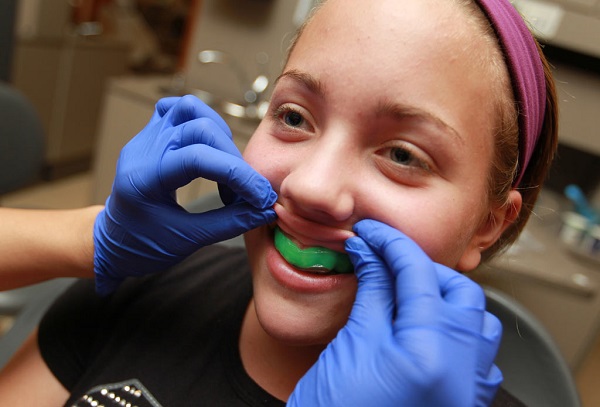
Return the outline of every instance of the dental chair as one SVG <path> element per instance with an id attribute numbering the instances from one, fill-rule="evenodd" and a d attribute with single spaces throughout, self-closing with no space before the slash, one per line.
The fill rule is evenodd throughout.
<path id="1" fill-rule="evenodd" d="M 41 122 L 32 104 L 19 92 L 8 84 L 0 82 L 0 197 L 4 194 L 25 186 L 37 180 L 40 174 L 43 164 L 44 140 L 44 134 Z"/>
<path id="2" fill-rule="evenodd" d="M 24 340 L 31 334 L 38 324 L 46 310 L 59 295 L 67 288 L 74 283 L 75 279 L 66 278 L 53 280 L 22 288 L 6 291 L 0 291 L 0 318 L 4 318 L 12 320 L 10 328 L 2 335 L 0 335 L 0 370 L 5 366 L 12 356 L 20 347 Z"/>
<path id="3" fill-rule="evenodd" d="M 504 377 L 503 387 L 530 407 L 577 407 L 581 406 L 579 395 L 571 371 L 550 334 L 532 314 L 515 300 L 499 290 L 489 287 L 484 287 L 487 301 L 487 311 L 495 315 L 503 324 L 503 335 L 501 345 L 495 362 L 502 372 Z"/>

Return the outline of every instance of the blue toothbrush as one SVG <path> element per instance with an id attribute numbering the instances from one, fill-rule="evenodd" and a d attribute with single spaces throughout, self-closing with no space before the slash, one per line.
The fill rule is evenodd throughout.
<path id="1" fill-rule="evenodd" d="M 593 208 L 591 206 L 585 196 L 581 188 L 574 184 L 570 184 L 565 188 L 564 192 L 567 198 L 573 202 L 575 206 L 575 211 L 582 215 L 590 220 L 590 222 L 597 223 L 600 219 L 598 212 Z"/>

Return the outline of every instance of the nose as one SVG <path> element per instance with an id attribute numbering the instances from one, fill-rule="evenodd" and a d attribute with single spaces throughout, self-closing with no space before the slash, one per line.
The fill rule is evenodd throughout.
<path id="1" fill-rule="evenodd" d="M 294 164 L 280 186 L 280 197 L 285 205 L 299 215 L 325 223 L 329 222 L 342 223 L 350 219 L 354 211 L 354 192 L 356 181 L 353 175 L 352 161 L 353 157 L 347 142 L 342 139 L 336 138 L 329 139 L 322 137 L 321 139 L 310 144 L 308 148 L 302 149 Z"/>

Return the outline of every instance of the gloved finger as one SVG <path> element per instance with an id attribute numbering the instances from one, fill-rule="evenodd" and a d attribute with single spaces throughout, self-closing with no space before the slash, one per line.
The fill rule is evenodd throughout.
<path id="1" fill-rule="evenodd" d="M 178 142 L 179 148 L 195 144 L 204 144 L 210 146 L 238 157 L 242 159 L 242 155 L 230 136 L 228 135 L 211 119 L 204 117 L 197 119 L 191 120 L 178 126 L 174 134 Z"/>
<path id="2" fill-rule="evenodd" d="M 175 127 L 188 121 L 204 117 L 210 119 L 231 139 L 233 139 L 231 131 L 225 121 L 213 109 L 196 97 L 191 95 L 187 95 L 180 98 L 172 107 L 165 116 L 165 117 L 169 116 L 170 123 Z"/>
<path id="3" fill-rule="evenodd" d="M 416 301 L 416 308 L 420 302 L 440 299 L 440 289 L 433 261 L 426 255 L 418 245 L 401 232 L 383 223 L 374 220 L 366 219 L 358 222 L 354 227 L 354 231 L 369 244 L 378 255 L 385 261 L 396 280 L 396 304 L 406 303 Z M 399 304 L 398 309 L 402 308 Z"/>
<path id="4" fill-rule="evenodd" d="M 500 345 L 502 334 L 502 325 L 498 318 L 488 312 L 484 312 L 484 314 L 481 332 L 483 339 L 480 343 L 480 348 L 478 351 L 478 363 L 482 371 L 485 372 L 491 368 L 495 359 Z"/>
<path id="5" fill-rule="evenodd" d="M 161 121 L 163 117 L 166 112 L 161 111 L 164 110 L 159 106 L 161 106 L 160 101 L 155 105 L 155 109 L 150 119 L 146 125 L 144 126 L 144 130 L 150 128 L 154 126 Z M 139 132 L 138 135 L 132 139 L 139 138 Z M 140 133 L 144 132 L 142 130 Z"/>
<path id="6" fill-rule="evenodd" d="M 187 214 L 188 230 L 189 236 L 195 240 L 200 241 L 207 245 L 230 239 L 257 227 L 273 222 L 276 218 L 276 213 L 272 208 L 262 209 L 258 209 L 251 205 L 245 202 L 241 202 L 197 214 Z"/>
<path id="7" fill-rule="evenodd" d="M 472 280 L 464 275 L 452 269 L 436 263 L 436 270 L 441 290 L 442 296 L 446 302 L 465 308 L 481 310 L 485 310 L 485 295 L 481 287 Z"/>
<path id="8" fill-rule="evenodd" d="M 182 125 L 181 136 L 182 137 L 181 146 L 196 143 L 206 144 L 239 157 L 242 157 L 241 153 L 233 141 L 230 135 L 223 136 L 218 130 L 214 130 L 214 126 L 209 125 L 214 121 L 207 118 L 200 119 L 191 121 Z M 223 203 L 227 205 L 237 201 L 242 201 L 230 188 L 223 184 L 219 184 L 218 187 L 220 197 Z"/>
<path id="9" fill-rule="evenodd" d="M 353 237 L 345 241 L 345 248 L 354 266 L 355 273 L 358 279 L 358 288 L 355 301 L 351 312 L 349 321 L 362 326 L 374 326 L 391 325 L 394 308 L 394 282 L 392 277 L 383 261 L 361 237 Z"/>
<path id="10" fill-rule="evenodd" d="M 486 381 L 487 385 L 491 388 L 496 388 L 496 389 L 500 386 L 503 381 L 503 375 L 501 371 L 497 365 L 493 364 L 492 363 L 492 367 L 491 367 L 487 377 L 486 376 Z M 492 395 L 494 394 L 493 392 Z"/>
<path id="11" fill-rule="evenodd" d="M 498 318 L 494 315 L 486 311 L 484 314 L 484 320 L 482 328 L 482 335 L 492 343 L 498 349 L 502 336 L 503 328 L 502 324 Z"/>
<path id="12" fill-rule="evenodd" d="M 275 203 L 277 196 L 267 179 L 261 175 L 242 159 L 209 146 L 200 144 L 195 144 L 180 149 L 168 151 L 164 156 L 161 165 L 161 179 L 163 188 L 167 191 L 174 190 L 183 186 L 197 178 L 205 178 L 227 186 L 252 205 L 258 208 L 269 208 Z"/>
<path id="13" fill-rule="evenodd" d="M 495 395 L 503 380 L 503 375 L 499 368 L 494 364 L 490 369 L 487 375 L 478 377 L 476 389 L 476 406 L 488 406 L 492 405 Z"/>
<path id="14" fill-rule="evenodd" d="M 168 97 L 162 98 L 156 103 L 155 107 L 155 111 L 158 115 L 159 117 L 163 117 L 171 107 L 173 107 L 176 103 L 182 97 L 178 97 L 172 96 L 173 97 Z"/>

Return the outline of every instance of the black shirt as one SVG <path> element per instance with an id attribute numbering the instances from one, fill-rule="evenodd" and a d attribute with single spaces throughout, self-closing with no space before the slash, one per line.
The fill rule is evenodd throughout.
<path id="1" fill-rule="evenodd" d="M 95 295 L 93 280 L 82 280 L 69 289 L 48 311 L 41 323 L 39 331 L 39 344 L 42 356 L 55 376 L 72 393 L 66 406 L 119 405 L 124 407 L 217 406 L 285 406 L 284 402 L 273 397 L 261 388 L 246 374 L 239 355 L 238 340 L 243 317 L 252 295 L 251 278 L 245 250 L 213 246 L 201 250 L 168 272 L 126 281 L 112 296 L 102 298 Z M 501 390 L 494 406 L 521 407 L 514 398 Z"/>

